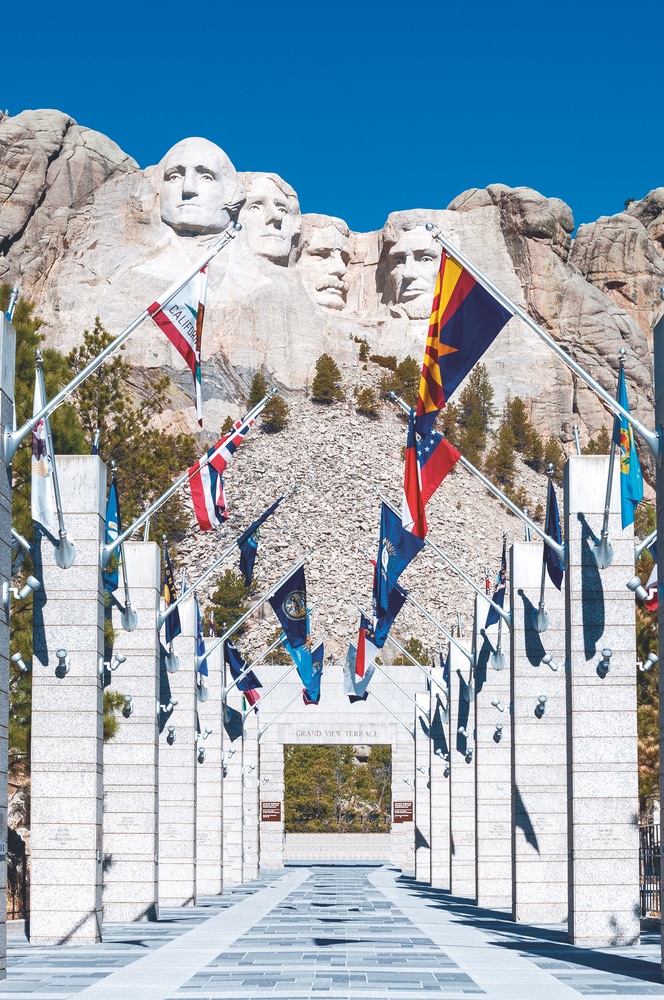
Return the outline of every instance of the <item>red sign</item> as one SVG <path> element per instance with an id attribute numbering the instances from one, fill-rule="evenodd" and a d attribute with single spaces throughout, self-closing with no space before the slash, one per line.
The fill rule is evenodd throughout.
<path id="1" fill-rule="evenodd" d="M 394 823 L 413 822 L 414 818 L 412 801 L 395 801 L 393 804 L 393 819 Z"/>
<path id="2" fill-rule="evenodd" d="M 281 822 L 281 802 L 273 802 L 263 801 L 261 804 L 261 822 Z"/>

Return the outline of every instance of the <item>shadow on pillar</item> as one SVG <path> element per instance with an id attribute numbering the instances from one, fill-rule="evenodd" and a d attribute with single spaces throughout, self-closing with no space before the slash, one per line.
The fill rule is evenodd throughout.
<path id="1" fill-rule="evenodd" d="M 485 634 L 477 659 L 474 676 L 475 676 L 476 693 L 480 694 L 487 677 L 487 667 L 490 656 L 495 650 L 489 638 Z"/>
<path id="2" fill-rule="evenodd" d="M 446 738 L 443 716 L 444 710 L 439 694 L 436 697 L 436 705 L 429 730 L 429 736 L 432 742 L 434 753 L 440 755 L 444 756 L 449 754 L 449 749 Z"/>
<path id="3" fill-rule="evenodd" d="M 587 522 L 583 513 L 578 513 L 577 517 L 582 526 L 582 543 L 581 550 L 582 566 L 581 577 L 582 617 L 585 660 L 589 661 L 597 655 L 597 643 L 602 638 L 605 628 L 605 611 L 603 587 L 601 575 L 593 557 L 593 548 L 597 538 Z"/>
<path id="4" fill-rule="evenodd" d="M 46 588 L 42 586 L 33 593 L 33 647 L 40 651 L 40 658 L 45 666 L 49 666 L 49 652 L 46 641 L 44 627 L 44 608 L 48 599 Z M 39 522 L 34 522 L 33 549 L 32 555 L 35 577 L 43 581 L 43 565 L 41 548 L 43 535 L 43 531 Z"/>
<path id="5" fill-rule="evenodd" d="M 170 685 L 169 672 L 166 667 L 166 661 L 167 651 L 164 646 L 160 643 L 159 653 L 160 657 L 159 676 L 159 701 L 158 730 L 161 735 L 173 712 L 173 708 L 166 711 L 160 706 L 166 706 L 171 703 L 172 693 Z"/>
<path id="6" fill-rule="evenodd" d="M 460 670 L 457 670 L 459 681 L 459 699 L 457 721 L 458 725 L 457 729 L 467 729 L 469 719 L 470 707 L 470 691 L 469 686 L 462 675 Z M 456 738 L 456 750 L 465 757 L 468 750 L 468 738 L 457 731 Z"/>
<path id="7" fill-rule="evenodd" d="M 539 634 L 533 624 L 533 615 L 536 610 L 533 604 L 526 595 L 522 589 L 517 591 L 522 600 L 524 617 L 523 625 L 525 652 L 529 662 L 534 666 L 539 667 L 546 652 Z"/>
<path id="8" fill-rule="evenodd" d="M 514 789 L 515 800 L 514 801 L 514 820 L 516 827 L 522 830 L 527 844 L 532 847 L 540 855 L 540 850 L 535 830 L 518 788 L 515 784 Z"/>
<path id="9" fill-rule="evenodd" d="M 242 713 L 232 708 L 226 707 L 226 717 L 224 720 L 224 729 L 231 743 L 242 738 L 243 726 L 243 720 Z"/>

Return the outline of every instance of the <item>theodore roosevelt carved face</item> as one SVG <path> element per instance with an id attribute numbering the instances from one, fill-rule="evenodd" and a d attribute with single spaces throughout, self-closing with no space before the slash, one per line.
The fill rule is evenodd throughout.
<path id="1" fill-rule="evenodd" d="M 389 250 L 387 255 L 388 269 L 392 286 L 390 299 L 410 320 L 428 319 L 431 309 L 436 278 L 440 264 L 441 248 L 422 224 L 403 232 Z"/>
<path id="2" fill-rule="evenodd" d="M 283 266 L 288 265 L 291 251 L 299 236 L 300 224 L 300 212 L 298 199 L 293 189 L 276 175 L 255 175 L 249 179 L 248 175 L 243 175 L 247 190 L 247 197 L 240 214 L 240 220 L 244 227 L 249 248 L 256 255 Z"/>
<path id="3" fill-rule="evenodd" d="M 308 294 L 318 305 L 331 310 L 343 310 L 346 304 L 348 263 L 350 259 L 349 246 L 349 229 L 343 221 L 332 217 L 316 215 L 304 215 L 302 219 L 302 229 L 298 262 L 298 269 L 303 284 Z"/>
<path id="4" fill-rule="evenodd" d="M 244 198 L 244 193 L 238 182 L 236 172 L 228 157 L 218 146 L 206 139 L 197 137 L 183 140 L 175 145 L 166 155 L 162 163 L 162 180 L 160 190 L 160 210 L 162 222 L 170 226 L 179 236 L 189 236 L 218 233 L 225 229 L 236 214 Z"/>

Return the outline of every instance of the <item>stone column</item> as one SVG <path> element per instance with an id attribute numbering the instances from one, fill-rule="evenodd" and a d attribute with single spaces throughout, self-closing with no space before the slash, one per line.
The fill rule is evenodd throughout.
<path id="1" fill-rule="evenodd" d="M 654 346 L 655 427 L 661 430 L 664 425 L 664 314 L 655 327 L 653 335 Z M 658 538 L 663 540 L 658 547 L 658 580 L 664 582 L 664 462 L 657 466 L 656 490 L 657 494 L 657 520 Z M 660 740 L 660 760 L 664 759 L 664 666 L 659 671 L 659 718 Z M 664 594 L 660 583 L 658 587 L 659 596 L 658 607 L 658 634 L 664 636 Z M 660 771 L 660 802 L 664 801 L 664 770 Z M 662 923 L 662 967 L 664 970 L 664 910 L 663 908 Z M 660 550 L 663 558 L 659 559 Z M 664 862 L 662 867 L 664 875 Z"/>
<path id="2" fill-rule="evenodd" d="M 103 844 L 104 852 L 103 905 L 104 921 L 158 920 L 157 858 L 158 854 L 158 723 L 156 709 L 159 687 L 160 646 L 156 620 L 159 604 L 160 578 L 160 550 L 156 543 L 128 542 L 124 547 L 132 606 L 138 614 L 138 625 L 133 632 L 125 632 L 119 624 L 117 610 L 114 615 L 115 633 L 113 652 L 126 656 L 125 662 L 109 675 L 114 689 L 131 698 L 131 716 L 120 718 L 117 736 L 104 746 L 104 791 Z M 124 582 L 120 572 L 119 601 L 124 602 Z"/>
<path id="3" fill-rule="evenodd" d="M 197 716 L 195 664 L 195 619 L 194 602 L 191 598 L 179 606 L 182 634 L 175 639 L 172 647 L 179 658 L 179 670 L 174 673 L 167 672 L 163 658 L 165 651 L 162 646 L 162 660 L 160 684 L 160 704 L 167 705 L 170 697 L 179 703 L 168 713 L 160 711 L 159 764 L 159 906 L 193 906 L 196 901 L 196 788 L 197 774 L 196 751 L 196 726 Z M 175 741 L 169 745 L 169 725 L 174 726 Z"/>
<path id="4" fill-rule="evenodd" d="M 196 879 L 198 896 L 219 895 L 223 890 L 222 863 L 222 769 L 221 759 L 222 723 L 221 689 L 222 681 L 222 649 L 220 645 L 207 658 L 209 675 L 208 680 L 209 697 L 207 701 L 197 705 L 200 730 L 197 759 L 202 749 L 206 754 L 203 762 L 197 761 L 197 788 L 196 807 L 197 849 Z M 213 729 L 204 739 L 206 728 Z"/>
<path id="5" fill-rule="evenodd" d="M 259 869 L 279 869 L 284 867 L 284 765 L 283 744 L 278 741 L 273 727 L 259 740 Z M 266 816 L 263 818 L 262 803 L 278 803 L 280 807 L 280 818 L 270 818 L 275 816 L 274 806 L 266 807 Z"/>
<path id="6" fill-rule="evenodd" d="M 549 620 L 547 631 L 538 634 L 531 618 L 539 603 L 543 554 L 543 543 L 518 541 L 512 545 L 509 579 L 513 612 L 511 653 L 512 751 L 513 810 L 512 815 L 513 860 L 512 875 L 512 912 L 514 920 L 531 924 L 559 923 L 567 920 L 567 789 L 566 734 L 565 623 L 564 594 L 556 589 L 547 576 L 545 592 L 545 605 Z M 547 697 L 543 713 L 538 709 L 540 695 Z"/>
<path id="7" fill-rule="evenodd" d="M 415 879 L 431 885 L 431 837 L 430 766 L 431 744 L 429 731 L 430 721 L 429 717 L 432 695 L 428 692 L 415 694 L 417 705 L 414 713 L 415 733 Z"/>
<path id="8" fill-rule="evenodd" d="M 569 907 L 569 932 L 572 943 L 586 947 L 633 944 L 639 941 L 639 863 L 635 616 L 634 597 L 625 585 L 634 574 L 634 542 L 632 528 L 621 530 L 620 511 L 619 461 L 615 462 L 609 530 L 614 552 L 612 566 L 600 572 L 592 558 L 593 541 L 601 532 L 609 458 L 601 456 L 571 456 L 565 467 L 565 535 L 569 548 L 569 568 L 566 573 L 566 649 L 569 671 L 567 679 Z M 601 664 L 603 647 L 613 650 L 607 674 Z"/>
<path id="9" fill-rule="evenodd" d="M 430 802 L 431 884 L 434 888 L 449 890 L 450 884 L 450 746 L 448 696 L 434 683 L 432 687 L 432 715 L 430 727 Z M 433 676 L 442 683 L 442 671 L 435 669 Z"/>
<path id="10" fill-rule="evenodd" d="M 469 691 L 467 683 L 470 667 L 468 660 L 453 643 L 450 652 L 450 682 L 451 688 L 450 715 L 450 891 L 453 895 L 475 900 L 476 894 L 475 822 L 476 818 L 474 750 L 475 738 L 474 699 Z M 472 644 L 467 640 L 460 640 L 468 650 Z M 458 732 L 459 726 L 466 730 L 467 738 Z"/>
<path id="11" fill-rule="evenodd" d="M 415 745 L 413 732 L 410 726 L 397 725 L 392 757 L 392 852 L 389 860 L 396 866 L 407 872 L 415 872 L 415 804 L 414 765 Z M 395 804 L 399 802 L 410 802 L 412 806 L 412 820 L 395 822 Z M 407 709 L 401 718 L 408 719 Z M 373 684 L 380 678 L 374 677 Z M 398 814 L 403 815 L 401 808 Z"/>
<path id="12" fill-rule="evenodd" d="M 0 822 L 2 831 L 7 830 L 7 752 L 9 685 L 9 630 L 7 617 L 0 613 Z M 13 427 L 13 408 L 16 334 L 3 312 L 0 316 L 0 434 L 4 440 L 4 431 Z M 0 584 L 10 583 L 11 573 L 11 539 L 12 505 L 11 470 L 3 461 L 0 473 Z M 6 978 L 6 841 L 1 838 L 5 845 L 4 855 L 0 855 L 0 894 L 2 901 L 0 905 L 0 979 Z"/>
<path id="13" fill-rule="evenodd" d="M 259 819 L 258 810 L 259 806 L 258 733 L 259 718 L 255 711 L 250 711 L 245 720 L 243 729 L 242 772 L 242 882 L 250 881 L 258 877 L 259 865 L 258 851 L 259 841 Z"/>
<path id="14" fill-rule="evenodd" d="M 483 595 L 475 595 L 475 642 L 476 656 L 475 689 L 476 731 L 476 844 L 477 906 L 494 909 L 510 908 L 512 900 L 511 814 L 510 693 L 510 631 L 506 623 L 492 625 L 483 636 L 490 604 Z M 498 699 L 508 709 L 502 714 L 490 703 Z M 496 670 L 493 663 L 499 663 L 499 651 L 502 655 L 503 669 Z M 507 594 L 503 606 L 509 611 Z M 502 723 L 502 730 L 495 727 Z"/>
<path id="15" fill-rule="evenodd" d="M 243 761 L 242 716 L 242 698 L 236 687 L 228 695 L 222 733 L 222 751 L 223 771 L 222 794 L 223 856 L 223 883 L 225 889 L 242 884 L 242 776 Z"/>
<path id="16" fill-rule="evenodd" d="M 31 874 L 31 944 L 92 944 L 101 941 L 102 895 L 102 691 L 98 666 L 103 658 L 104 602 L 100 566 L 100 545 L 103 541 L 106 498 L 106 468 L 97 456 L 57 456 L 61 496 L 68 532 L 76 546 L 76 564 L 65 571 L 56 566 L 52 544 L 45 536 L 35 550 L 35 574 L 44 584 L 35 594 L 33 619 Z M 67 673 L 58 665 L 57 649 L 66 650 Z"/>

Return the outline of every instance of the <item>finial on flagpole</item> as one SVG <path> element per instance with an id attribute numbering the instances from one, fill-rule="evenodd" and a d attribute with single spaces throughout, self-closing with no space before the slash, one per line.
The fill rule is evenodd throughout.
<path id="1" fill-rule="evenodd" d="M 9 303 L 5 314 L 7 319 L 11 323 L 13 319 L 14 312 L 19 295 L 19 286 L 12 286 Z"/>
<path id="2" fill-rule="evenodd" d="M 578 424 L 574 423 L 572 428 L 576 447 L 577 455 L 581 455 L 582 452 L 581 447 L 579 428 Z"/>

